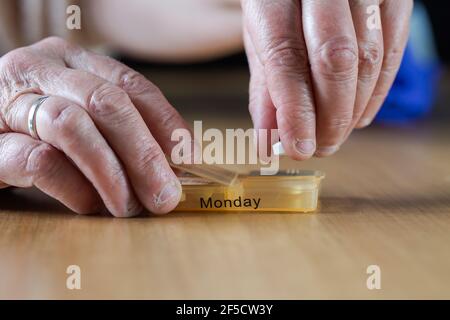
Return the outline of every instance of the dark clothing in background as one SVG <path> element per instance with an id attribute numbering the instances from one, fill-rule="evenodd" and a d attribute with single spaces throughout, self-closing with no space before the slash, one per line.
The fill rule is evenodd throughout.
<path id="1" fill-rule="evenodd" d="M 431 22 L 435 36 L 439 53 L 442 60 L 446 63 L 450 63 L 450 43 L 449 39 L 450 21 L 450 1 L 434 0 L 427 0 L 423 1 L 419 1 L 424 4 L 428 11 L 431 19 Z"/>

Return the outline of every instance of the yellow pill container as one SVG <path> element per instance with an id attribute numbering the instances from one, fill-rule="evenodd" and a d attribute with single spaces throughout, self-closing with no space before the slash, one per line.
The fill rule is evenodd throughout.
<path id="1" fill-rule="evenodd" d="M 179 168 L 186 172 L 179 177 L 183 191 L 181 200 L 175 211 L 216 212 L 258 212 L 303 213 L 313 212 L 317 210 L 321 182 L 324 178 L 324 173 L 317 171 L 306 171 L 294 170 L 280 171 L 277 175 L 269 176 L 262 176 L 257 172 L 241 175 L 220 169 L 216 170 L 210 168 L 206 170 L 195 166 Z"/>

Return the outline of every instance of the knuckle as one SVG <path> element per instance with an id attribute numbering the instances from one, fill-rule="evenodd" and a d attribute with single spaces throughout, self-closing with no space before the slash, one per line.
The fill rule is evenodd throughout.
<path id="1" fill-rule="evenodd" d="M 76 56 L 83 54 L 84 50 L 83 48 L 75 43 L 70 42 L 63 38 L 55 36 L 51 36 L 44 39 L 34 44 L 29 47 L 35 54 L 45 55 L 54 59 L 57 59 L 60 64 L 64 64 L 64 57 L 68 54 Z"/>
<path id="2" fill-rule="evenodd" d="M 321 75 L 332 80 L 346 80 L 354 78 L 357 72 L 358 56 L 358 50 L 356 42 L 348 37 L 340 37 L 327 40 L 319 49 L 312 54 L 311 61 L 313 68 Z"/>
<path id="3" fill-rule="evenodd" d="M 111 180 L 115 185 L 119 186 L 123 186 L 124 190 L 128 189 L 127 188 L 127 177 L 125 173 L 124 168 L 120 163 L 112 163 L 107 166 L 108 172 Z"/>
<path id="4" fill-rule="evenodd" d="M 88 109 L 89 113 L 93 115 L 94 118 L 121 118 L 125 116 L 128 109 L 130 109 L 126 107 L 130 105 L 130 101 L 128 96 L 126 92 L 118 87 L 107 83 L 101 85 L 94 90 L 91 95 L 88 102 Z"/>
<path id="5" fill-rule="evenodd" d="M 307 50 L 299 41 L 295 39 L 288 38 L 279 40 L 275 43 L 273 43 L 267 48 L 266 53 L 265 64 L 271 73 L 283 72 L 299 74 L 307 74 L 309 71 L 309 66 Z"/>
<path id="6" fill-rule="evenodd" d="M 380 44 L 373 42 L 361 42 L 359 45 L 359 65 L 360 77 L 365 78 L 371 80 L 377 77 L 380 66 L 381 67 L 383 52 L 382 46 Z"/>
<path id="7" fill-rule="evenodd" d="M 56 111 L 49 114 L 49 124 L 53 130 L 67 139 L 69 137 L 73 135 L 73 133 L 78 131 L 80 127 L 84 124 L 86 117 L 83 111 L 78 107 L 74 105 L 68 105 L 59 107 Z"/>
<path id="8" fill-rule="evenodd" d="M 327 120 L 326 120 L 324 124 L 326 128 L 327 128 L 334 131 L 338 131 L 346 129 L 352 124 L 353 120 L 353 115 L 344 115 L 346 116 L 331 118 Z"/>
<path id="9" fill-rule="evenodd" d="M 51 45 L 64 45 L 68 43 L 66 40 L 60 37 L 56 36 L 52 36 L 45 38 L 39 42 Z"/>
<path id="10" fill-rule="evenodd" d="M 296 137 L 299 131 L 304 131 L 305 128 L 315 128 L 316 116 L 313 108 L 301 108 L 303 109 L 295 108 L 283 107 L 277 110 L 277 119 L 279 119 L 282 127 L 287 128 L 282 131 L 282 136 L 291 137 Z"/>
<path id="11" fill-rule="evenodd" d="M 119 78 L 119 87 L 131 95 L 139 96 L 145 93 L 159 93 L 159 89 L 149 81 L 141 74 L 131 69 L 126 68 L 126 70 L 121 72 Z"/>
<path id="12" fill-rule="evenodd" d="M 161 163 L 165 161 L 165 157 L 163 155 L 162 151 L 158 145 L 154 144 L 147 144 L 141 148 L 140 156 L 138 159 L 137 165 L 139 170 L 143 170 L 143 172 L 148 172 L 149 168 L 154 168 L 156 164 Z M 157 164 L 156 167 L 160 167 Z"/>
<path id="13" fill-rule="evenodd" d="M 178 112 L 173 108 L 171 107 L 166 107 L 161 110 L 160 119 L 161 127 L 166 128 L 170 128 L 179 123 L 180 121 Z"/>
<path id="14" fill-rule="evenodd" d="M 27 70 L 32 66 L 32 59 L 30 59 L 30 55 L 28 51 L 24 48 L 19 48 L 8 53 L 0 58 L 0 69 L 2 74 L 6 76 L 7 79 L 19 79 L 21 74 Z"/>
<path id="15" fill-rule="evenodd" d="M 285 114 L 287 114 L 288 115 L 287 119 L 288 119 L 292 122 L 301 124 L 310 123 L 314 123 L 316 118 L 314 110 L 311 108 L 300 108 L 302 109 L 296 108 L 290 108 L 289 112 Z"/>
<path id="16" fill-rule="evenodd" d="M 394 47 L 385 52 L 383 65 L 383 69 L 385 73 L 393 73 L 395 74 L 398 70 L 402 61 L 403 57 L 404 49 L 399 47 Z"/>
<path id="17" fill-rule="evenodd" d="M 36 144 L 30 148 L 26 156 L 26 171 L 31 174 L 31 175 L 35 181 L 41 177 L 45 175 L 46 176 L 52 175 L 56 169 L 57 160 L 59 156 L 58 151 L 49 145 L 45 144 Z"/>
<path id="18" fill-rule="evenodd" d="M 45 38 L 34 45 L 36 47 L 41 47 L 60 48 L 66 48 L 70 46 L 70 43 L 66 40 L 60 37 L 56 36 L 52 36 Z"/>

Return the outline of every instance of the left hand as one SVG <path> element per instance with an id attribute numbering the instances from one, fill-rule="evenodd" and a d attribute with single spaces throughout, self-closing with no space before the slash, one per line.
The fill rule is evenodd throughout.
<path id="1" fill-rule="evenodd" d="M 250 96 L 250 111 L 256 129 L 278 129 L 285 152 L 294 159 L 303 160 L 313 156 L 329 156 L 339 150 L 354 128 L 363 128 L 371 123 L 384 101 L 399 69 L 409 33 L 409 22 L 413 5 L 413 0 L 242 0 L 244 19 L 244 38 L 251 71 Z M 373 27 L 378 20 L 379 26 Z"/>

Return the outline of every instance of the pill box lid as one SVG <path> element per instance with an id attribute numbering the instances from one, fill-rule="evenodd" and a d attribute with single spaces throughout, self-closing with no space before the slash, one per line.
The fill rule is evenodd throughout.
<path id="1" fill-rule="evenodd" d="M 218 183 L 225 186 L 229 186 L 233 185 L 237 183 L 239 174 L 238 173 L 221 167 L 217 165 L 199 164 L 177 164 L 173 163 L 169 158 L 168 160 L 171 167 L 179 170 L 207 180 L 208 181 Z"/>

